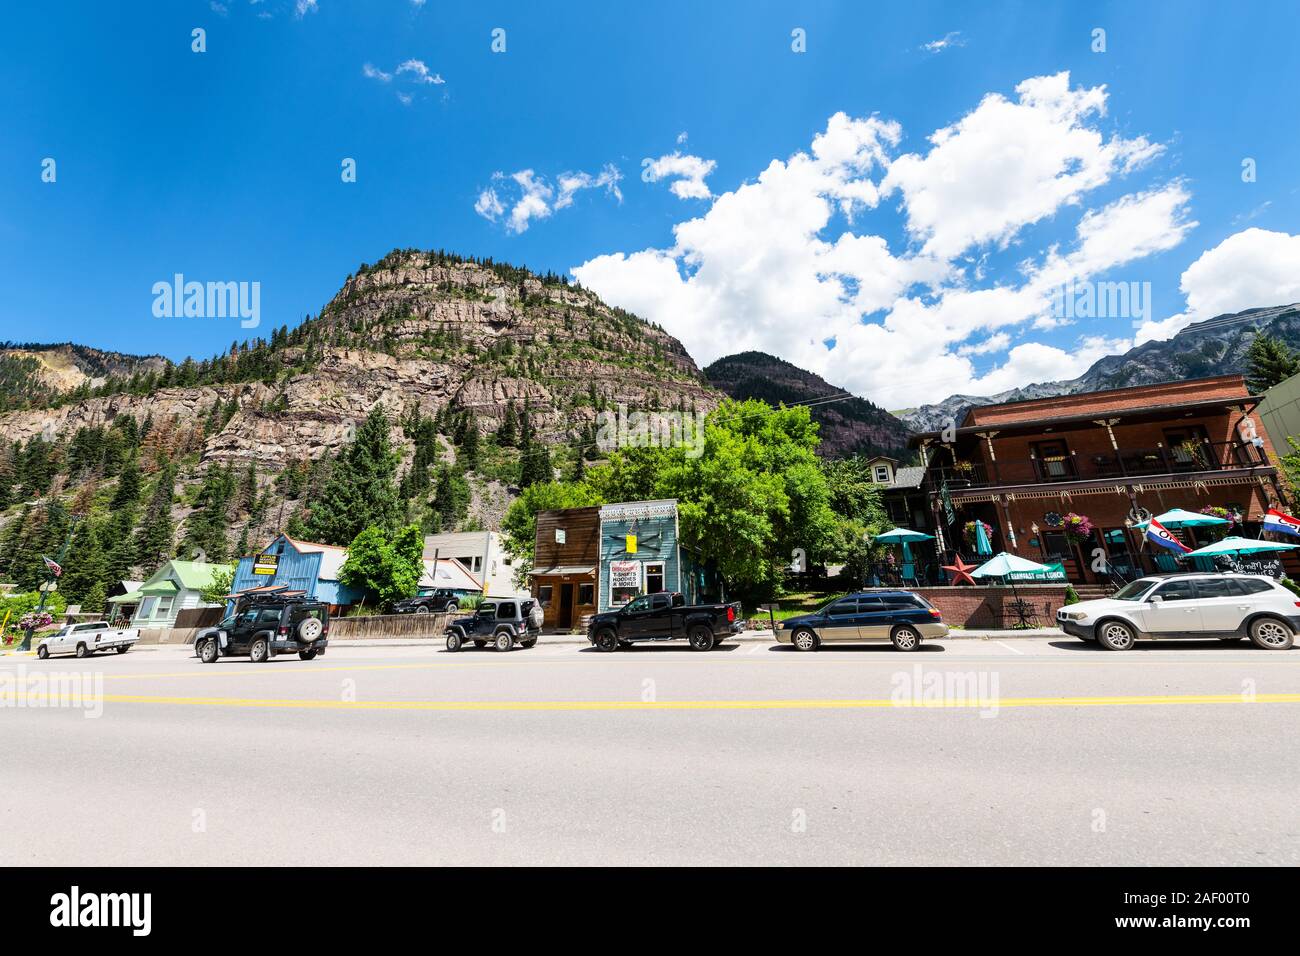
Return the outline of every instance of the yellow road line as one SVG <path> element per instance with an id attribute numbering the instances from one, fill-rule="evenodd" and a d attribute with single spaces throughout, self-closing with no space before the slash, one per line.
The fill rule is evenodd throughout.
<path id="1" fill-rule="evenodd" d="M 616 700 L 594 701 L 359 701 L 128 695 L 104 695 L 103 702 L 224 707 L 372 711 L 582 711 L 731 710 L 837 710 L 905 708 L 910 709 L 962 709 L 1104 706 L 1282 703 L 1300 703 L 1300 693 L 1260 694 L 1248 699 L 1239 694 L 1206 695 L 1029 697 L 980 700 L 916 701 L 884 699 L 698 700 L 644 702 Z"/>

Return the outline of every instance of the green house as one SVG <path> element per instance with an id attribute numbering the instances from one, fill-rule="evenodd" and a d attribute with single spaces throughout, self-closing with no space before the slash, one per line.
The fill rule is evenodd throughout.
<path id="1" fill-rule="evenodd" d="M 210 584 L 215 573 L 224 569 L 225 565 L 188 561 L 172 560 L 163 565 L 136 590 L 111 599 L 109 603 L 138 604 L 129 626 L 141 628 L 173 628 L 179 611 L 200 607 L 223 606 L 203 603 L 200 592 Z"/>

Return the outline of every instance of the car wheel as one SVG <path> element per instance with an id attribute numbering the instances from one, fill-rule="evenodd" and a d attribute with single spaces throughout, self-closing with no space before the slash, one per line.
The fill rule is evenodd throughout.
<path id="1" fill-rule="evenodd" d="M 458 605 L 454 602 L 449 602 L 444 609 L 445 613 L 449 613 L 450 614 L 458 612 Z"/>
<path id="2" fill-rule="evenodd" d="M 312 617 L 306 617 L 301 620 L 297 627 L 297 633 L 299 641 L 306 644 L 310 644 L 316 641 L 323 633 L 323 624 L 318 618 Z"/>
<path id="3" fill-rule="evenodd" d="M 218 644 L 215 638 L 210 638 L 200 642 L 198 653 L 199 659 L 204 663 L 212 663 L 216 661 L 218 657 Z"/>
<path id="4" fill-rule="evenodd" d="M 249 651 L 249 657 L 252 662 L 257 663 L 262 663 L 267 661 L 269 657 L 269 644 L 266 638 L 257 638 L 251 643 Z"/>
<path id="5" fill-rule="evenodd" d="M 1251 623 L 1249 630 L 1250 636 L 1253 643 L 1258 647 L 1265 650 L 1286 650 L 1292 647 L 1294 640 L 1294 634 L 1290 627 L 1278 619 L 1272 618 L 1260 618 Z"/>
<path id="6" fill-rule="evenodd" d="M 705 625 L 695 625 L 689 632 L 688 639 L 691 649 L 697 651 L 710 651 L 715 645 L 715 638 L 713 632 Z"/>
<path id="7" fill-rule="evenodd" d="M 37 657 L 42 660 L 46 660 L 49 656 L 49 652 L 47 646 L 40 646 L 37 651 Z"/>
<path id="8" fill-rule="evenodd" d="M 1097 640 L 1105 649 L 1113 651 L 1125 651 L 1131 649 L 1135 644 L 1136 636 L 1132 627 L 1121 621 L 1112 620 L 1104 622 L 1097 627 Z"/>
<path id="9" fill-rule="evenodd" d="M 499 652 L 507 652 L 513 649 L 514 643 L 514 636 L 507 630 L 501 630 L 495 636 L 494 643 L 495 649 Z"/>
<path id="10" fill-rule="evenodd" d="M 520 642 L 521 646 L 525 649 L 530 649 L 536 645 L 538 639 L 535 638 L 531 639 L 524 640 Z"/>
<path id="11" fill-rule="evenodd" d="M 119 654 L 124 654 L 130 649 L 130 645 L 124 645 L 116 648 L 116 652 Z"/>
<path id="12" fill-rule="evenodd" d="M 921 636 L 916 630 L 908 626 L 898 626 L 891 631 L 890 638 L 895 648 L 900 651 L 909 652 L 916 650 L 921 642 Z"/>
<path id="13" fill-rule="evenodd" d="M 313 649 L 298 651 L 300 659 L 306 661 L 313 660 L 317 655 L 317 651 Z"/>
<path id="14" fill-rule="evenodd" d="M 78 658 L 84 658 L 90 655 L 87 646 L 83 643 L 79 643 L 76 648 L 75 655 Z"/>
<path id="15" fill-rule="evenodd" d="M 415 608 L 414 613 L 419 614 L 426 614 L 430 613 L 429 608 L 425 605 L 420 605 Z"/>
<path id="16" fill-rule="evenodd" d="M 451 631 L 446 635 L 446 649 L 450 652 L 455 652 L 459 651 L 463 644 L 463 640 L 459 632 Z M 476 645 L 479 645 L 479 642 L 475 641 Z"/>
<path id="17" fill-rule="evenodd" d="M 802 628 L 795 631 L 792 636 L 792 644 L 796 650 L 809 652 L 818 650 L 820 645 L 820 639 L 812 629 Z"/>
<path id="18" fill-rule="evenodd" d="M 615 633 L 610 630 L 604 630 L 597 633 L 594 644 L 600 651 L 607 652 L 612 652 L 618 649 L 623 643 L 618 641 Z"/>

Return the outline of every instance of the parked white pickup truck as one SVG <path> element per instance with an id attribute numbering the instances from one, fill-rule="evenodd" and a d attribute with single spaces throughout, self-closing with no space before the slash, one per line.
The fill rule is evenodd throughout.
<path id="1" fill-rule="evenodd" d="M 66 625 L 56 633 L 41 640 L 37 647 L 37 655 L 41 660 L 57 654 L 71 654 L 81 658 L 100 652 L 113 650 L 120 654 L 126 653 L 139 639 L 139 630 L 135 628 L 127 629 L 113 629 L 104 621 L 78 623 Z"/>

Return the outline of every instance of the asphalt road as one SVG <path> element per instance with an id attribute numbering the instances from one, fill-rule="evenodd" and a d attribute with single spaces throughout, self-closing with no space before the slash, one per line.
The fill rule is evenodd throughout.
<path id="1" fill-rule="evenodd" d="M 1151 645 L 1117 655 L 1071 639 L 935 642 L 908 656 L 881 645 L 799 654 L 771 644 L 733 644 L 703 655 L 669 644 L 604 655 L 575 645 L 449 654 L 439 648 L 334 648 L 323 659 L 201 664 L 182 649 L 146 649 L 84 661 L 0 657 L 0 689 L 26 688 L 22 707 L 10 692 L 0 708 L 4 800 L 0 860 L 9 865 L 164 864 L 1300 864 L 1300 747 L 1300 650 L 1278 653 L 1218 642 Z M 92 697 L 78 708 L 46 680 L 53 674 L 80 679 Z"/>

